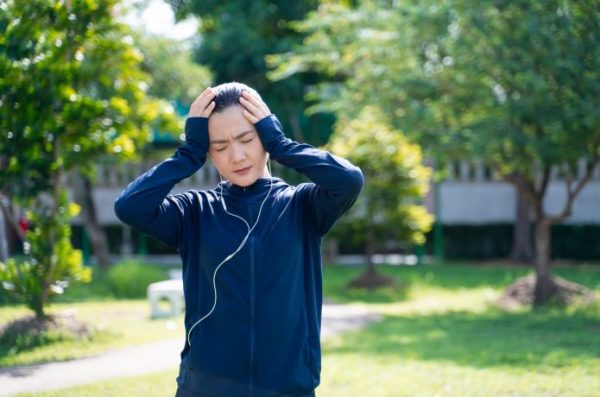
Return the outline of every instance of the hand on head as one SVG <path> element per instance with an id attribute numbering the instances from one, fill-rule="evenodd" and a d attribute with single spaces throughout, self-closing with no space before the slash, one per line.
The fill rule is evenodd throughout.
<path id="1" fill-rule="evenodd" d="M 269 116 L 271 113 L 269 109 L 262 99 L 255 94 L 248 91 L 243 91 L 240 98 L 240 102 L 244 108 L 243 114 L 252 124 L 256 124 L 259 121 L 265 117 Z"/>
<path id="2" fill-rule="evenodd" d="M 215 106 L 215 102 L 213 100 L 215 96 L 215 91 L 210 87 L 209 87 L 201 93 L 194 101 L 191 105 L 189 110 L 188 117 L 204 117 L 208 118 L 212 112 Z"/>
<path id="3" fill-rule="evenodd" d="M 246 91 L 242 91 L 242 95 L 240 98 L 240 103 L 244 109 L 243 112 L 244 117 L 253 124 L 270 115 L 271 111 L 265 103 L 259 96 L 252 92 Z M 214 101 L 216 93 L 214 89 L 208 87 L 197 97 L 191 105 L 189 110 L 188 117 L 209 117 L 215 108 L 215 103 Z"/>

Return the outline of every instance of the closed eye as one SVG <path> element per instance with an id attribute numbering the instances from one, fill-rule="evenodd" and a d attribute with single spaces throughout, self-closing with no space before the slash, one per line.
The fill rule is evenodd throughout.
<path id="1" fill-rule="evenodd" d="M 251 137 L 251 138 L 245 140 L 241 140 L 239 141 L 245 144 L 250 142 L 254 140 L 255 137 Z M 215 149 L 216 152 L 220 152 L 224 151 L 227 147 L 228 146 L 225 146 L 218 149 Z"/>

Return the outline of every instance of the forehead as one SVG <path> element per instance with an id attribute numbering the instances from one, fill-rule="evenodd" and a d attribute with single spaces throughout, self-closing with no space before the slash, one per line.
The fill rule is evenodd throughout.
<path id="1" fill-rule="evenodd" d="M 250 130 L 254 130 L 254 126 L 243 115 L 243 108 L 240 106 L 232 106 L 218 113 L 214 112 L 210 115 L 208 123 L 209 125 L 209 135 L 211 139 L 226 139 L 237 134 Z"/>

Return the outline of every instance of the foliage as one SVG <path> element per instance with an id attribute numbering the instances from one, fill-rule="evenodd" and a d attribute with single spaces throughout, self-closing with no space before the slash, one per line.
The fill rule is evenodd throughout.
<path id="1" fill-rule="evenodd" d="M 106 276 L 106 280 L 110 290 L 115 297 L 120 298 L 145 298 L 148 285 L 154 282 L 160 281 L 165 279 L 165 272 L 160 269 L 137 262 L 124 262 L 110 268 Z"/>
<path id="2" fill-rule="evenodd" d="M 75 0 L 68 2 L 53 0 L 18 1 L 3 1 L 0 20 L 0 129 L 7 138 L 0 140 L 0 154 L 4 170 L 0 177 L 0 189 L 9 196 L 24 201 L 52 188 L 56 182 L 51 175 L 56 169 L 67 170 L 77 167 L 79 171 L 91 174 L 95 163 L 89 160 L 110 156 L 114 158 L 131 159 L 137 147 L 144 145 L 150 139 L 150 127 L 174 123 L 173 111 L 168 108 L 166 103 L 154 100 L 146 96 L 148 76 L 140 70 L 142 55 L 133 45 L 133 39 L 127 27 L 114 21 L 112 14 L 116 0 Z"/>
<path id="3" fill-rule="evenodd" d="M 543 4 L 529 0 L 474 3 L 460 0 L 442 2 L 428 0 L 399 2 L 384 8 L 381 1 L 363 1 L 355 7 L 332 3 L 325 4 L 294 27 L 308 36 L 302 46 L 297 46 L 294 51 L 271 58 L 272 78 L 280 79 L 299 72 L 315 70 L 327 74 L 332 81 L 320 85 L 313 95 L 321 101 L 318 109 L 334 110 L 337 114 L 351 115 L 368 105 L 376 105 L 382 109 L 390 124 L 412 136 L 430 152 L 434 149 L 445 161 L 450 154 L 480 157 L 498 166 L 503 175 L 518 170 L 531 178 L 535 167 L 565 163 L 571 166 L 582 156 L 591 158 L 600 152 L 599 106 L 600 45 L 596 39 L 600 33 L 597 4 L 593 1 L 570 3 L 557 0 Z"/>
<path id="4" fill-rule="evenodd" d="M 322 83 L 309 88 L 308 97 L 318 102 L 309 108 L 309 112 L 334 112 L 337 116 L 350 118 L 357 114 L 366 106 L 372 105 L 382 110 L 383 121 L 404 132 L 411 140 L 421 143 L 427 142 L 426 149 L 431 152 L 434 143 L 442 144 L 444 130 L 431 106 L 438 93 L 437 83 L 423 65 L 428 41 L 437 42 L 439 33 L 446 30 L 444 6 L 428 7 L 432 0 L 395 3 L 393 7 L 384 7 L 378 1 L 362 1 L 359 6 L 346 5 L 339 2 L 327 2 L 309 14 L 305 20 L 295 23 L 294 28 L 306 35 L 305 40 L 292 51 L 268 57 L 268 64 L 272 69 L 268 77 L 277 81 L 301 73 L 316 71 L 328 77 Z"/>
<path id="5" fill-rule="evenodd" d="M 33 310 L 38 318 L 44 318 L 44 307 L 46 303 L 53 295 L 62 294 L 69 285 L 75 282 L 89 282 L 91 278 L 91 270 L 83 266 L 81 252 L 72 247 L 70 239 L 70 219 L 77 214 L 78 209 L 76 205 L 68 203 L 66 192 L 63 191 L 58 202 L 59 206 L 57 212 L 46 203 L 38 202 L 38 207 L 27 215 L 36 226 L 27 232 L 26 237 L 29 246 L 26 250 L 26 260 L 18 261 L 13 258 L 8 259 L 6 263 L 0 263 L 0 278 L 3 288 L 17 295 L 26 302 L 29 308 Z"/>
<path id="6" fill-rule="evenodd" d="M 168 99 L 187 105 L 191 104 L 202 91 L 212 83 L 212 76 L 209 70 L 205 67 L 193 62 L 191 49 L 187 43 L 169 38 L 146 34 L 135 33 L 136 43 L 143 55 L 142 68 L 150 77 L 147 93 L 153 97 Z"/>
<path id="7" fill-rule="evenodd" d="M 142 54 L 136 48 L 129 29 L 114 18 L 116 0 L 35 0 L 24 2 L 9 0 L 0 2 L 0 130 L 4 139 L 0 139 L 0 192 L 27 209 L 34 228 L 26 237 L 31 249 L 30 257 L 24 262 L 11 261 L 3 266 L 9 282 L 21 294 L 29 294 L 26 299 L 38 316 L 43 316 L 43 306 L 50 295 L 61 290 L 68 282 L 89 279 L 89 272 L 82 269 L 80 253 L 72 249 L 69 241 L 68 204 L 64 195 L 66 173 L 73 170 L 91 177 L 97 162 L 111 162 L 134 158 L 137 149 L 149 141 L 151 128 L 172 128 L 177 125 L 173 110 L 165 101 L 156 100 L 146 95 L 148 76 L 141 70 Z"/>
<path id="8" fill-rule="evenodd" d="M 357 202 L 350 211 L 350 214 L 342 219 L 339 228 L 346 228 L 348 223 L 353 223 L 357 233 L 364 234 L 373 233 L 375 240 L 380 241 L 387 237 L 394 237 L 405 245 L 424 243 L 424 234 L 430 229 L 433 218 L 420 203 L 428 189 L 431 170 L 423 165 L 421 151 L 418 145 L 412 144 L 398 131 L 393 131 L 383 121 L 379 110 L 373 107 L 367 107 L 352 120 L 338 119 L 337 128 L 328 146 L 332 152 L 349 160 L 360 168 L 365 176 L 365 186 Z"/>
<path id="9" fill-rule="evenodd" d="M 293 22 L 300 20 L 311 10 L 315 9 L 320 5 L 318 0 L 287 1 L 283 0 L 231 0 L 226 2 L 210 0 L 166 0 L 172 5 L 179 19 L 191 14 L 198 16 L 200 21 L 199 33 L 200 37 L 195 47 L 195 60 L 200 63 L 209 67 L 213 73 L 215 84 L 231 81 L 241 81 L 257 89 L 274 114 L 278 115 L 286 131 L 290 131 L 291 138 L 300 141 L 307 141 L 317 145 L 327 140 L 321 137 L 330 135 L 331 122 L 315 116 L 304 119 L 304 112 L 308 104 L 304 99 L 305 87 L 320 80 L 316 72 L 293 76 L 285 80 L 274 82 L 267 78 L 266 56 L 290 51 L 294 45 L 302 44 L 303 35 L 292 28 Z"/>
<path id="10" fill-rule="evenodd" d="M 549 273 L 550 227 L 570 216 L 575 198 L 590 179 L 594 170 L 600 163 L 600 48 L 599 8 L 596 0 L 572 2 L 557 0 L 542 3 L 531 0 L 480 2 L 453 0 L 442 2 L 431 0 L 392 2 L 366 0 L 352 6 L 329 2 L 296 26 L 307 37 L 302 46 L 272 59 L 273 78 L 282 78 L 304 71 L 326 72 L 333 79 L 331 83 L 321 85 L 314 95 L 321 100 L 321 107 L 349 117 L 370 104 L 381 108 L 389 123 L 423 146 L 442 168 L 450 160 L 459 158 L 480 159 L 501 177 L 515 186 L 531 206 L 535 223 L 536 266 L 538 277 L 535 294 L 537 303 L 542 304 L 555 290 Z M 544 204 L 553 169 L 559 169 L 567 193 L 563 208 L 555 213 L 549 213 Z"/>
<path id="11" fill-rule="evenodd" d="M 482 95 L 478 96 L 463 95 L 456 97 L 450 93 L 446 101 L 457 98 L 468 111 L 459 120 L 458 127 L 471 130 L 469 137 L 475 151 L 482 151 L 482 157 L 495 164 L 504 176 L 517 171 L 532 181 L 536 180 L 535 170 L 551 165 L 564 165 L 575 175 L 576 163 L 582 157 L 591 160 L 600 155 L 600 115 L 597 110 L 600 106 L 600 45 L 597 40 L 600 32 L 598 3 L 594 1 L 566 2 L 555 0 L 545 4 L 523 0 L 515 2 L 500 2 L 494 5 L 479 4 L 476 8 L 464 1 L 456 1 L 457 18 L 453 21 L 460 33 L 451 47 L 453 64 L 440 73 L 440 79 L 461 88 L 476 87 Z"/>

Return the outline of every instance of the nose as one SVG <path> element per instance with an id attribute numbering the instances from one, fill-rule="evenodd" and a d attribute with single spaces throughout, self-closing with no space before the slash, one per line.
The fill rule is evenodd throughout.
<path id="1" fill-rule="evenodd" d="M 245 160 L 245 151 L 242 145 L 236 143 L 232 145 L 232 149 L 230 153 L 230 161 L 233 163 L 238 163 Z"/>

